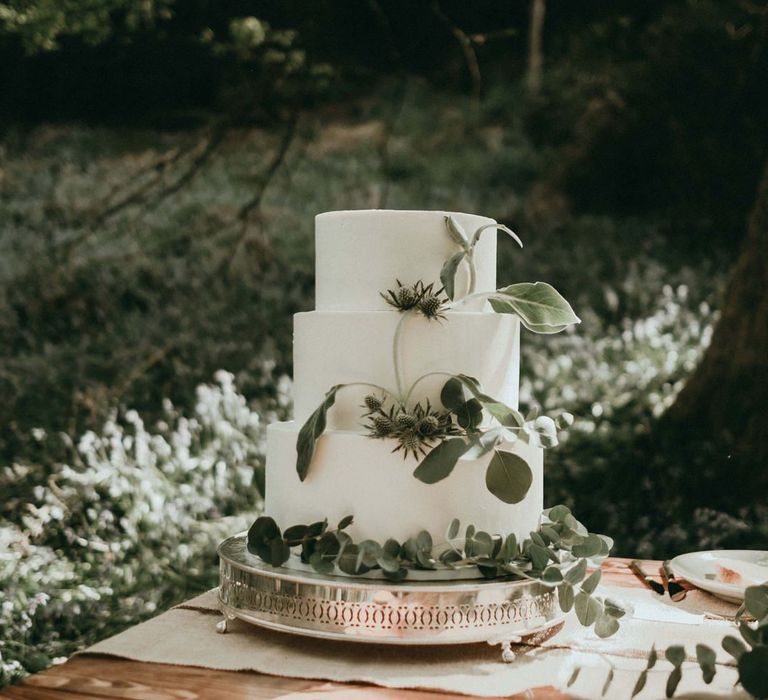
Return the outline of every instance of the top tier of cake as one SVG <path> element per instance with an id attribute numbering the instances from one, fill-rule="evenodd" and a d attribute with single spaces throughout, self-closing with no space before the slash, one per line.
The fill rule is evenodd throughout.
<path id="1" fill-rule="evenodd" d="M 482 225 L 495 223 L 493 219 L 476 215 L 435 211 L 362 210 L 323 212 L 315 218 L 316 256 L 316 309 L 320 311 L 383 310 L 389 308 L 379 293 L 393 287 L 397 278 L 404 284 L 412 284 L 419 280 L 438 283 L 442 266 L 459 249 L 447 231 L 445 217 L 453 215 L 470 236 Z M 476 292 L 493 291 L 496 287 L 496 233 L 489 231 L 479 241 L 475 250 Z M 468 286 L 466 266 L 461 266 L 456 277 L 456 298 L 462 298 Z"/>

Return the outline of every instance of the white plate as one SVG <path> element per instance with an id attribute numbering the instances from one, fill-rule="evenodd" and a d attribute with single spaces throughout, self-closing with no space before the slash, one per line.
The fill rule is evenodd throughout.
<path id="1" fill-rule="evenodd" d="M 683 578 L 698 587 L 726 600 L 739 603 L 743 601 L 745 588 L 750 585 L 756 585 L 762 581 L 757 580 L 738 583 L 725 583 L 716 578 L 718 564 L 733 569 L 741 562 L 743 566 L 739 573 L 746 576 L 760 576 L 764 567 L 765 571 L 764 581 L 768 581 L 768 551 L 760 550 L 713 550 L 688 553 L 676 557 L 669 563 L 676 576 Z"/>

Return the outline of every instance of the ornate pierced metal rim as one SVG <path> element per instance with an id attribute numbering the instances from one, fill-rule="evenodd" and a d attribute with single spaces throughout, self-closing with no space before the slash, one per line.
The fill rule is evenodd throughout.
<path id="1" fill-rule="evenodd" d="M 553 628 L 563 619 L 557 600 L 557 591 L 535 580 L 494 580 L 399 583 L 384 581 L 359 581 L 349 577 L 324 576 L 314 573 L 303 574 L 272 567 L 247 552 L 244 536 L 237 536 L 224 541 L 219 548 L 221 557 L 219 598 L 225 618 L 219 631 L 226 631 L 226 620 L 236 618 L 271 629 L 325 639 L 391 644 L 450 644 L 486 641 L 499 643 Z"/>

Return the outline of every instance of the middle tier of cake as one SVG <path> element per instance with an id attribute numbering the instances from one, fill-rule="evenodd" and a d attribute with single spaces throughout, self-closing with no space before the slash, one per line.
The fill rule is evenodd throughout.
<path id="1" fill-rule="evenodd" d="M 402 390 L 406 391 L 422 376 L 431 375 L 420 381 L 411 394 L 409 404 L 429 400 L 433 407 L 441 408 L 440 391 L 450 375 L 463 374 L 477 378 L 484 392 L 517 409 L 519 377 L 519 321 L 516 316 L 491 313 L 448 311 L 443 319 L 430 320 L 415 314 L 404 318 L 395 349 L 394 341 L 402 314 L 394 311 L 317 311 L 295 314 L 294 319 L 294 412 L 297 423 L 301 425 L 321 403 L 327 391 L 336 384 L 371 383 L 397 393 L 394 351 L 397 351 Z M 335 405 L 328 414 L 328 429 L 360 431 L 363 421 L 363 398 L 368 393 L 382 394 L 367 386 L 351 386 L 338 392 Z"/>

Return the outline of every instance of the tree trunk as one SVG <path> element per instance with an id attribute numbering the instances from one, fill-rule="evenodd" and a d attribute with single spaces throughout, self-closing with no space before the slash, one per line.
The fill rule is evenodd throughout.
<path id="1" fill-rule="evenodd" d="M 530 95 L 538 95 L 541 89 L 543 65 L 543 33 L 546 5 L 546 0 L 532 0 L 529 28 L 528 43 L 527 87 Z"/>
<path id="2" fill-rule="evenodd" d="M 668 413 L 668 418 L 676 427 L 693 437 L 698 435 L 719 442 L 726 442 L 734 445 L 734 456 L 744 457 L 752 472 L 757 463 L 768 456 L 768 162 L 766 162 L 753 208 L 749 217 L 746 241 L 733 270 L 727 286 L 720 319 L 716 326 L 710 346 Z"/>

